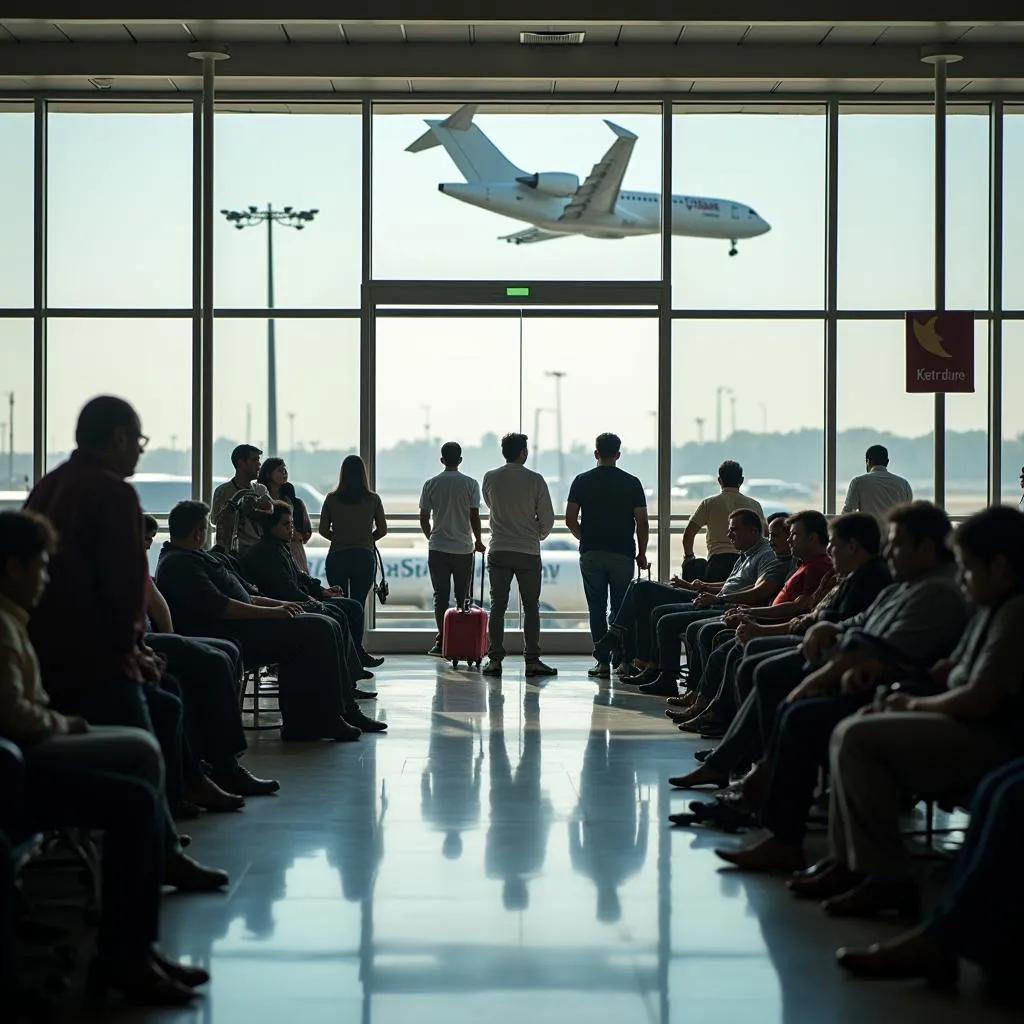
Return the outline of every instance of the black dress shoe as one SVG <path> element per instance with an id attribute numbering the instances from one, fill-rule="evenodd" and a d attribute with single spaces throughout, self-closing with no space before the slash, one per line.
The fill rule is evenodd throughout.
<path id="1" fill-rule="evenodd" d="M 388 724 L 363 714 L 361 710 L 356 708 L 346 712 L 345 721 L 350 725 L 356 727 L 363 732 L 374 733 L 379 733 L 387 730 Z"/>
<path id="2" fill-rule="evenodd" d="M 715 748 L 706 748 L 696 751 L 694 754 L 694 759 L 699 763 L 703 764 L 714 751 Z"/>
<path id="3" fill-rule="evenodd" d="M 824 901 L 821 908 L 830 916 L 839 917 L 871 918 L 884 914 L 892 913 L 905 919 L 916 920 L 921 914 L 921 897 L 919 887 L 912 880 L 882 881 L 868 879 L 853 890 Z"/>
<path id="4" fill-rule="evenodd" d="M 358 677 L 359 681 L 363 681 L 368 680 L 374 678 L 374 673 L 364 668 L 360 673 Z"/>
<path id="5" fill-rule="evenodd" d="M 369 691 L 356 688 L 353 694 L 355 700 L 373 700 L 377 698 L 378 694 L 376 691 Z"/>
<path id="6" fill-rule="evenodd" d="M 677 683 L 674 676 L 664 673 L 660 673 L 652 682 L 639 686 L 639 692 L 648 695 L 667 697 L 677 695 L 679 691 Z"/>
<path id="7" fill-rule="evenodd" d="M 363 667 L 373 669 L 378 668 L 384 663 L 385 659 L 381 657 L 374 656 L 366 653 L 361 660 Z"/>
<path id="8" fill-rule="evenodd" d="M 324 738 L 330 739 L 336 742 L 352 742 L 359 739 L 362 731 L 347 718 L 339 718 L 336 726 L 329 732 L 324 734 Z M 360 712 L 356 711 L 351 714 L 355 717 L 359 717 Z"/>
<path id="9" fill-rule="evenodd" d="M 155 952 L 150 956 L 160 970 L 175 982 L 193 989 L 210 982 L 210 974 L 204 969 L 179 963 L 168 958 L 160 952 Z"/>
<path id="10" fill-rule="evenodd" d="M 164 884 L 175 888 L 181 892 L 199 893 L 216 891 L 228 885 L 230 876 L 224 871 L 207 867 L 183 853 L 177 853 L 167 858 L 164 874 Z"/>

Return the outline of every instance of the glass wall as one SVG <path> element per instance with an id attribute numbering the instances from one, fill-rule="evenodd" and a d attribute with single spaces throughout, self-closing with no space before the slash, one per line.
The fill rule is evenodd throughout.
<path id="1" fill-rule="evenodd" d="M 571 477 L 592 464 L 593 436 L 608 429 L 623 437 L 623 467 L 639 475 L 673 539 L 661 543 L 674 565 L 685 520 L 724 457 L 744 463 L 750 488 L 779 507 L 839 505 L 869 443 L 881 441 L 921 497 L 935 494 L 935 452 L 944 457 L 947 507 L 958 516 L 979 507 L 998 486 L 1003 500 L 1016 498 L 1024 431 L 1011 383 L 1024 376 L 1024 211 L 1015 184 L 1024 171 L 1024 105 L 950 104 L 947 125 L 947 307 L 975 310 L 976 392 L 947 397 L 945 434 L 934 438 L 934 399 L 904 392 L 904 312 L 934 304 L 934 119 L 930 107 L 818 99 L 767 108 L 748 103 L 637 101 L 461 104 L 457 98 L 396 103 L 223 102 L 215 119 L 214 334 L 203 334 L 195 258 L 200 241 L 194 103 L 111 99 L 41 104 L 39 116 L 23 102 L 0 105 L 0 184 L 9 200 L 0 252 L 0 480 L 16 488 L 67 454 L 79 405 L 100 390 L 124 394 L 138 405 L 152 443 L 142 464 L 154 512 L 205 486 L 195 467 L 209 450 L 215 479 L 228 475 L 230 447 L 245 439 L 284 456 L 312 506 L 334 484 L 340 458 L 357 451 L 371 464 L 393 527 L 386 546 L 421 555 L 416 508 L 421 481 L 436 469 L 440 442 L 458 438 L 466 448 L 466 470 L 478 476 L 500 461 L 500 434 L 516 428 L 531 436 L 531 464 L 546 476 L 561 513 Z M 989 436 L 987 364 L 991 323 L 1001 325 L 1004 367 L 999 438 Z M 1003 224 L 990 224 L 990 141 L 997 116 L 1004 130 Z M 504 288 L 532 286 L 556 289 L 545 307 L 508 308 Z M 1002 238 L 1003 308 L 990 309 L 990 235 Z M 380 283 L 441 289 L 445 296 L 373 301 Z M 33 280 L 36 208 L 46 248 L 45 289 Z M 575 566 L 573 545 L 560 522 L 549 554 Z M 662 266 L 661 210 L 672 204 L 669 277 Z M 39 377 L 47 401 L 34 410 L 34 337 L 45 346 Z M 652 297 L 636 300 L 572 290 L 595 283 Z M 990 448 L 1001 444 L 1002 480 L 988 481 Z M 34 167 L 36 128 L 47 135 L 46 167 Z M 672 116 L 672 152 L 662 154 L 662 113 Z M 550 613 L 583 609 L 578 587 Z M 500 284 L 493 299 L 472 292 L 482 281 Z M 203 353 L 212 354 L 213 380 L 202 381 Z M 671 407 L 659 409 L 660 386 L 670 382 Z M 45 203 L 34 205 L 34 181 L 45 181 Z M 835 225 L 835 268 L 829 267 L 830 223 Z M 838 153 L 837 181 L 828 181 L 832 151 Z M 670 450 L 658 451 L 659 426 L 671 440 Z M 670 381 L 658 355 L 671 350 Z M 659 467 L 671 493 L 658 495 Z"/>

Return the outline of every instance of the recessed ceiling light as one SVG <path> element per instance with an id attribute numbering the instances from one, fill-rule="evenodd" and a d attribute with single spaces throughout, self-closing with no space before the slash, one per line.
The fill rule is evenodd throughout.
<path id="1" fill-rule="evenodd" d="M 585 32 L 581 31 L 525 31 L 520 33 L 520 44 L 535 45 L 576 45 L 584 43 Z"/>

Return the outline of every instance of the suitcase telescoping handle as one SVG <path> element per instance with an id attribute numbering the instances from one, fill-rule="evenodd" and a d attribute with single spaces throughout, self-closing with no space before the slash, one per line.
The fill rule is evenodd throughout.
<path id="1" fill-rule="evenodd" d="M 480 578 L 480 595 L 478 607 L 484 608 L 484 593 L 486 562 L 486 554 L 481 552 L 480 557 L 481 561 Z M 473 588 L 472 581 L 469 595 L 465 599 L 463 610 L 469 612 L 473 606 Z M 474 552 L 473 558 L 477 557 Z"/>

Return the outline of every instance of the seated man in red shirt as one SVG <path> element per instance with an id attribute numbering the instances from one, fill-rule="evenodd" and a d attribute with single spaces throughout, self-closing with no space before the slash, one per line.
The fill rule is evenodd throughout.
<path id="1" fill-rule="evenodd" d="M 133 475 L 147 443 L 138 415 L 129 403 L 114 396 L 98 396 L 82 408 L 76 426 L 76 448 L 67 460 L 44 476 L 30 494 L 25 507 L 47 517 L 59 533 L 60 545 L 50 566 L 51 583 L 32 618 L 29 632 L 40 662 L 42 681 L 57 711 L 85 718 L 90 724 L 133 726 L 154 733 L 154 716 L 178 724 L 157 735 L 165 741 L 177 734 L 180 744 L 181 701 L 157 688 L 163 671 L 162 661 L 143 645 L 148 568 L 140 525 L 142 513 L 136 492 L 126 479 Z M 215 890 L 228 883 L 227 873 L 202 866 L 182 852 L 170 813 L 167 809 L 165 882 L 188 891 Z M 174 753 L 165 749 L 165 761 Z"/>
<path id="2" fill-rule="evenodd" d="M 785 623 L 812 610 L 826 595 L 833 585 L 835 574 L 828 552 L 829 526 L 825 516 L 818 511 L 804 510 L 786 519 L 790 552 L 799 564 L 768 607 L 742 607 L 728 610 L 722 619 L 709 623 L 697 623 L 687 631 L 686 640 L 690 669 L 687 680 L 688 694 L 666 713 L 688 730 L 708 735 L 723 732 L 735 708 L 719 704 L 714 714 L 704 715 L 721 689 L 727 660 L 731 652 L 740 648 L 750 639 L 761 635 L 761 627 Z M 724 643 L 718 637 L 723 628 L 736 631 L 733 639 Z"/>

